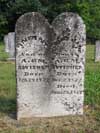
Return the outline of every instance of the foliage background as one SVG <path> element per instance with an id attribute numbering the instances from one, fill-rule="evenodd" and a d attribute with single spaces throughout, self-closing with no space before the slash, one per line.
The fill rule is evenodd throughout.
<path id="1" fill-rule="evenodd" d="M 14 31 L 16 20 L 23 14 L 27 12 L 32 12 L 36 11 L 41 13 L 46 16 L 47 19 L 48 17 L 49 22 L 53 22 L 51 21 L 59 14 L 66 11 L 71 12 L 75 12 L 79 14 L 83 19 L 86 25 L 87 35 L 87 39 L 91 41 L 93 41 L 99 39 L 100 39 L 100 0 L 0 0 L 0 39 L 3 39 L 3 36 L 9 32 Z"/>

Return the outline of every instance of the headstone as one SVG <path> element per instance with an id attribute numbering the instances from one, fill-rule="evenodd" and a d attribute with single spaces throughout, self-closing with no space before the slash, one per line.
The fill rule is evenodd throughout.
<path id="1" fill-rule="evenodd" d="M 15 32 L 12 32 L 8 33 L 8 40 L 9 54 L 9 60 L 11 60 L 15 59 Z"/>
<path id="2" fill-rule="evenodd" d="M 52 26 L 50 26 L 46 19 L 42 15 L 38 13 L 27 13 L 21 16 L 18 20 L 16 26 L 16 64 L 17 86 L 17 119 L 25 118 L 30 117 L 45 117 L 62 116 L 72 114 L 83 114 L 84 89 L 84 75 L 85 53 L 85 42 L 86 38 L 85 31 L 85 26 L 81 18 L 77 14 L 71 13 L 63 13 L 56 18 L 53 22 Z"/>
<path id="3" fill-rule="evenodd" d="M 5 35 L 4 38 L 5 50 L 5 52 L 9 53 L 8 40 L 8 35 Z"/>
<path id="4" fill-rule="evenodd" d="M 100 61 L 100 40 L 98 40 L 97 42 L 96 40 L 96 46 L 95 55 L 95 59 L 96 63 L 98 61 Z"/>

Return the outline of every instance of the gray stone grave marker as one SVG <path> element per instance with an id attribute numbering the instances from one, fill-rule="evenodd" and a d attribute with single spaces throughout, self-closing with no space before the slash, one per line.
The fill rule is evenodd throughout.
<path id="1" fill-rule="evenodd" d="M 8 35 L 8 40 L 9 54 L 9 60 L 11 60 L 15 59 L 15 32 L 9 32 Z"/>
<path id="2" fill-rule="evenodd" d="M 53 22 L 52 26 L 50 26 L 46 19 L 42 15 L 38 13 L 27 13 L 21 16 L 18 20 L 16 26 L 16 64 L 17 86 L 17 119 L 25 118 L 30 117 L 45 117 L 62 116 L 72 114 L 83 114 L 84 89 L 84 75 L 85 53 L 85 42 L 86 38 L 85 31 L 85 26 L 81 18 L 77 14 L 71 13 L 63 13 L 56 18 Z"/>
<path id="3" fill-rule="evenodd" d="M 98 61 L 100 61 L 100 40 L 98 40 L 97 42 L 96 40 L 96 44 L 95 48 L 96 46 L 95 55 L 95 59 L 96 63 Z"/>
<path id="4" fill-rule="evenodd" d="M 4 38 L 5 50 L 5 52 L 9 53 L 9 49 L 8 42 L 8 35 L 5 35 Z"/>

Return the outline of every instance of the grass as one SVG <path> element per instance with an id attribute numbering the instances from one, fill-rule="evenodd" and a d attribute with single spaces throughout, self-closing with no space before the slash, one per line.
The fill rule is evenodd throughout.
<path id="1" fill-rule="evenodd" d="M 12 111 L 15 111 L 15 105 L 16 107 L 15 103 L 16 91 L 15 87 L 16 89 L 15 74 L 15 64 L 11 62 L 7 62 L 8 55 L 9 54 L 5 53 L 4 48 L 4 44 L 2 43 L 0 43 L 0 116 L 4 114 L 5 112 L 6 114 Z"/>
<path id="2" fill-rule="evenodd" d="M 3 43 L 0 43 L 0 92 L 0 133 L 99 133 L 100 131 L 100 62 L 95 63 L 94 60 L 94 53 L 95 49 L 94 45 L 87 45 L 86 56 L 86 62 L 85 81 L 85 98 L 84 115 L 82 116 L 70 116 L 54 118 L 36 118 L 29 120 L 16 121 L 14 118 L 15 117 L 16 107 L 16 92 L 15 73 L 15 63 L 6 61 L 8 56 L 4 51 L 4 47 Z"/>
<path id="3" fill-rule="evenodd" d="M 86 60 L 86 65 L 85 80 L 85 89 L 86 87 L 85 92 L 85 103 L 90 105 L 95 106 L 97 105 L 100 106 L 100 62 L 94 62 L 95 58 L 94 60 L 94 53 L 95 49 L 94 45 L 87 45 Z"/>
<path id="4" fill-rule="evenodd" d="M 8 63 L 0 62 L 0 113 L 2 110 L 2 114 L 3 112 L 7 113 L 11 111 L 13 111 L 13 108 L 15 111 L 14 107 L 15 109 L 15 95 L 16 93 L 15 89 L 16 91 L 15 86 L 16 86 L 15 83 L 15 69 L 14 64 L 10 63 Z"/>
<path id="5" fill-rule="evenodd" d="M 8 53 L 5 53 L 4 46 L 3 42 L 0 42 L 0 61 L 6 61 L 8 57 Z"/>

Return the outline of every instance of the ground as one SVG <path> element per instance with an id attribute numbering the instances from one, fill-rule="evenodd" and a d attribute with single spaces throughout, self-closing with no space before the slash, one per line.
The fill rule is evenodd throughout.
<path id="1" fill-rule="evenodd" d="M 16 114 L 16 91 L 15 72 L 15 66 L 14 62 L 11 62 L 7 61 L 7 56 L 9 55 L 4 52 L 4 44 L 0 42 L 0 133 L 99 133 L 100 131 L 100 62 L 95 63 L 94 58 L 95 45 L 87 45 L 86 56 L 86 64 L 85 69 L 86 67 L 85 76 L 85 92 L 84 111 L 84 115 L 82 116 L 67 116 L 63 117 L 45 118 L 38 118 L 26 119 L 19 121 L 18 122 L 15 118 Z"/>

